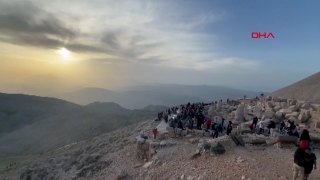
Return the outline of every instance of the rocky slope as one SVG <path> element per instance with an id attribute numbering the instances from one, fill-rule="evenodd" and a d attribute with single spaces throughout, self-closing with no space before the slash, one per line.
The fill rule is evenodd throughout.
<path id="1" fill-rule="evenodd" d="M 320 86 L 320 72 L 317 73 L 312 75 L 295 83 L 272 93 L 272 96 L 277 96 L 287 98 L 295 98 L 301 100 L 311 101 L 316 103 L 320 103 L 320 90 L 319 92 Z"/>
<path id="2" fill-rule="evenodd" d="M 115 103 L 94 103 L 84 106 L 77 105 L 69 102 L 53 98 L 23 95 L 4 94 L 0 94 L 0 156 L 8 156 L 44 152 L 64 145 L 93 137 L 116 129 L 125 126 L 148 119 L 155 117 L 158 111 L 162 110 L 164 107 L 155 106 L 139 110 L 130 110 L 122 107 Z"/>

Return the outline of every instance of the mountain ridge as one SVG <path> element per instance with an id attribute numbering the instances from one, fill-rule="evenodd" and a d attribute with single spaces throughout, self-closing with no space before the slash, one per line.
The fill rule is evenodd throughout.
<path id="1" fill-rule="evenodd" d="M 288 98 L 293 98 L 301 100 L 310 101 L 314 102 L 315 103 L 320 103 L 320 90 L 319 92 L 320 86 L 320 71 L 316 73 L 311 75 L 305 78 L 285 87 L 278 90 L 272 93 L 272 96 L 276 96 Z"/>
<path id="2" fill-rule="evenodd" d="M 84 105 L 89 104 L 96 101 L 107 102 L 115 102 L 126 108 L 133 109 L 142 108 L 149 105 L 157 105 L 170 106 L 187 103 L 188 102 L 209 102 L 222 99 L 226 100 L 228 98 L 234 99 L 242 97 L 245 95 L 248 97 L 258 96 L 261 92 L 242 90 L 221 86 L 197 85 L 163 84 L 159 85 L 150 84 L 152 85 L 144 85 L 127 87 L 123 89 L 120 89 L 116 92 L 108 89 L 98 88 L 86 88 L 62 94 L 56 95 L 56 97 L 70 101 L 75 103 Z"/>

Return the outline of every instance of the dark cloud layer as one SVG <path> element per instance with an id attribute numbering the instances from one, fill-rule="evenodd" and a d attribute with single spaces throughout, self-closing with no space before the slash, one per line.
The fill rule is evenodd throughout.
<path id="1" fill-rule="evenodd" d="M 108 29 L 101 36 L 93 46 L 93 44 L 77 43 L 77 38 L 81 38 L 81 33 L 73 29 L 67 27 L 57 16 L 46 11 L 30 2 L 0 2 L 0 41 L 17 45 L 30 46 L 53 49 L 60 47 L 65 47 L 74 52 L 91 53 L 102 53 L 114 56 L 119 60 L 126 62 L 133 62 L 146 61 L 150 63 L 160 62 L 161 58 L 159 57 L 142 57 L 146 52 L 161 45 L 158 43 L 149 43 L 145 44 L 141 43 L 145 40 L 145 37 L 141 35 L 137 36 L 127 36 L 126 30 L 122 29 Z M 124 36 L 128 39 L 127 44 L 123 44 L 121 40 Z"/>
<path id="2" fill-rule="evenodd" d="M 84 43 L 80 43 L 76 40 L 83 38 L 83 35 L 79 32 L 67 26 L 64 22 L 60 20 L 58 15 L 50 13 L 30 2 L 26 1 L 27 2 L 0 2 L 0 41 L 7 43 L 25 46 L 31 46 L 52 49 L 60 47 L 65 47 L 70 50 L 75 52 L 90 53 L 98 53 L 110 55 L 116 57 L 117 61 L 130 62 L 136 63 L 141 62 L 154 63 L 156 64 L 164 60 L 158 55 L 147 55 L 155 48 L 157 48 L 163 45 L 159 42 L 150 43 L 145 35 L 129 35 L 126 29 L 121 28 L 111 29 L 106 27 L 105 32 L 100 34 L 100 38 L 96 39 L 94 45 L 92 42 Z M 90 35 L 86 38 L 90 39 Z M 105 60 L 109 58 L 101 58 Z"/>
<path id="3" fill-rule="evenodd" d="M 53 15 L 37 7 L 30 2 L 12 3 L 8 3 L 0 2 L 0 32 L 2 35 L 2 40 L 9 43 L 35 46 L 39 47 L 50 48 L 55 48 L 64 44 L 64 42 L 71 40 L 76 36 L 76 32 L 68 28 L 60 21 Z"/>

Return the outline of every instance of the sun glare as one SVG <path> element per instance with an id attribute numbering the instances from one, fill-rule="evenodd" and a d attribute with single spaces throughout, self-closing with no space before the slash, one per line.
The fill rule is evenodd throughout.
<path id="1" fill-rule="evenodd" d="M 66 61 L 70 61 L 71 59 L 71 54 L 69 50 L 65 48 L 60 48 L 57 52 L 62 60 Z"/>

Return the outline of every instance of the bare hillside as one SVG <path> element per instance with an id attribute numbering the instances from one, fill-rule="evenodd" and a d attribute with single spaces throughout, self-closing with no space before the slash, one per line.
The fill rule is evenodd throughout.
<path id="1" fill-rule="evenodd" d="M 278 96 L 288 98 L 295 98 L 301 100 L 311 101 L 316 103 L 320 103 L 320 93 L 319 88 L 320 90 L 320 72 L 317 73 L 312 75 L 306 78 L 286 87 L 276 91 L 271 94 L 274 96 Z"/>

